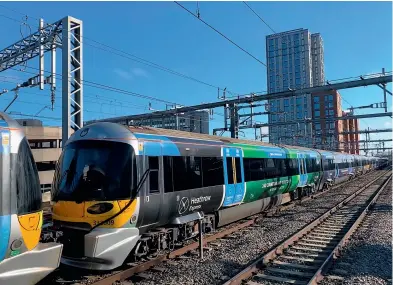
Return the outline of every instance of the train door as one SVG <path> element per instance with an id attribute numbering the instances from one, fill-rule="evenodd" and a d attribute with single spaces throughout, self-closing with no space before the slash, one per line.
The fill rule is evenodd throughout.
<path id="1" fill-rule="evenodd" d="M 298 153 L 297 155 L 299 163 L 299 174 L 300 176 L 299 183 L 298 187 L 306 186 L 308 177 L 307 172 L 305 160 L 305 154 Z"/>
<path id="2" fill-rule="evenodd" d="M 333 160 L 334 166 L 334 178 L 338 178 L 340 174 L 339 164 L 340 158 L 341 157 L 334 156 Z"/>
<path id="3" fill-rule="evenodd" d="M 243 199 L 245 192 L 244 174 L 243 167 L 242 150 L 238 148 L 223 148 L 224 173 L 225 189 L 225 195 L 223 203 L 223 206 L 229 206 L 241 203 Z"/>
<path id="4" fill-rule="evenodd" d="M 161 144 L 153 142 L 144 142 L 144 161 L 145 169 L 151 169 L 148 177 L 146 180 L 144 189 L 145 189 L 144 195 L 143 206 L 140 208 L 143 209 L 143 225 L 146 226 L 154 224 L 159 222 L 160 214 L 161 207 L 163 199 L 163 186 L 161 182 L 162 180 L 162 153 Z"/>
<path id="5" fill-rule="evenodd" d="M 0 179 L 0 240 L 0 264 L 5 257 L 9 247 L 9 240 L 11 228 L 11 217 L 10 200 L 12 196 L 10 192 L 10 188 L 9 184 L 11 179 L 10 172 L 10 131 L 5 129 L 0 129 L 0 139 L 2 143 L 0 145 L 0 159 L 2 174 L 2 179 Z M 0 118 L 0 127 L 8 127 L 8 124 Z M 7 165 L 9 167 L 4 167 Z"/>

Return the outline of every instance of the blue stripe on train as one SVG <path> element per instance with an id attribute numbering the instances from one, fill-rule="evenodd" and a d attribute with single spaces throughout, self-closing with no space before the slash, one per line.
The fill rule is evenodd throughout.
<path id="1" fill-rule="evenodd" d="M 10 131 L 8 130 L 1 130 L 0 128 L 0 154 L 9 154 L 10 152 Z M 3 137 L 5 134 L 8 138 L 7 139 L 3 141 Z M 3 145 L 3 142 L 7 142 L 8 144 Z"/>
<path id="2" fill-rule="evenodd" d="M 11 222 L 11 216 L 9 215 L 5 215 L 7 216 L 0 216 L 0 260 L 1 262 L 4 258 L 8 248 L 9 238 L 10 234 Z"/>
<path id="3" fill-rule="evenodd" d="M 176 144 L 166 137 L 162 136 L 146 134 L 138 133 L 134 133 L 134 134 L 137 139 L 155 140 L 159 140 L 161 141 L 153 142 L 148 142 L 148 147 L 144 152 L 145 155 L 163 155 L 176 156 L 180 156 L 180 152 Z M 161 145 L 161 150 L 160 148 Z"/>
<path id="4" fill-rule="evenodd" d="M 0 127 L 8 127 L 8 123 L 6 121 L 2 120 L 0 120 Z"/>

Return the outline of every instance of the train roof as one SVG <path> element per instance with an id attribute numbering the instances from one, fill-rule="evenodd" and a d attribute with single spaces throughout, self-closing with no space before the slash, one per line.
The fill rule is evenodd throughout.
<path id="1" fill-rule="evenodd" d="M 324 150 L 314 149 L 298 146 L 284 145 L 280 145 L 263 142 L 254 140 L 238 139 L 218 136 L 206 134 L 197 133 L 168 129 L 155 128 L 146 126 L 128 126 L 129 130 L 134 133 L 138 133 L 156 135 L 176 137 L 192 139 L 205 140 L 226 143 L 240 143 L 258 146 L 276 147 L 279 148 L 283 147 L 289 149 L 295 150 L 312 151 L 316 151 L 320 152 L 324 154 L 345 155 L 352 155 L 354 154 L 343 153 L 331 151 Z"/>
<path id="2" fill-rule="evenodd" d="M 3 112 L 0 112 L 0 128 L 6 128 L 11 130 L 13 129 L 22 131 L 22 129 L 20 125 L 17 121 L 12 118 L 7 114 Z"/>

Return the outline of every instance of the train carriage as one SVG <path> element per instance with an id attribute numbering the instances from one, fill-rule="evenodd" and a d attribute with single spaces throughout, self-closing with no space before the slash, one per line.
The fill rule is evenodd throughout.
<path id="1" fill-rule="evenodd" d="M 254 141 L 250 141 L 146 127 L 128 127 L 111 123 L 95 123 L 75 132 L 65 145 L 56 169 L 52 193 L 54 230 L 62 233 L 61 241 L 64 245 L 62 262 L 74 266 L 100 270 L 118 267 L 129 257 L 138 258 L 160 248 L 172 248 L 175 243 L 195 236 L 198 230 L 196 226 L 199 219 L 203 219 L 203 231 L 208 232 L 216 228 L 323 189 L 339 180 L 349 179 L 351 159 L 341 154 L 298 147 L 280 146 Z"/>
<path id="2" fill-rule="evenodd" d="M 43 218 L 43 213 L 41 208 L 42 198 L 38 174 L 29 145 L 18 123 L 3 113 L 0 113 L 0 173 L 1 177 L 0 200 L 0 284 L 35 284 L 58 267 L 62 249 L 61 244 L 39 242 Z"/>

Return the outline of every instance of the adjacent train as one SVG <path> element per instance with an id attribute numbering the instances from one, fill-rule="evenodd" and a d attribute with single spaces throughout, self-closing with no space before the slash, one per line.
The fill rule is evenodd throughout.
<path id="1" fill-rule="evenodd" d="M 15 284 L 22 285 L 35 284 L 59 266 L 62 249 L 62 244 L 50 243 L 43 244 L 39 242 L 43 220 L 43 213 L 41 208 L 42 200 L 39 178 L 35 163 L 28 143 L 18 123 L 0 111 L 0 173 L 1 177 L 0 198 L 0 284 Z"/>
<path id="2" fill-rule="evenodd" d="M 172 249 L 180 241 L 193 237 L 198 233 L 197 220 L 203 219 L 203 232 L 212 231 L 216 228 L 324 189 L 381 166 L 386 162 L 376 158 L 289 146 L 278 146 L 261 142 L 242 140 L 146 127 L 129 127 L 112 123 L 102 122 L 86 126 L 74 133 L 66 143 L 56 168 L 52 189 L 53 211 L 53 229 L 62 235 L 59 240 L 64 245 L 62 262 L 71 266 L 99 270 L 108 270 L 118 267 L 130 258 L 138 258 L 162 249 Z"/>

